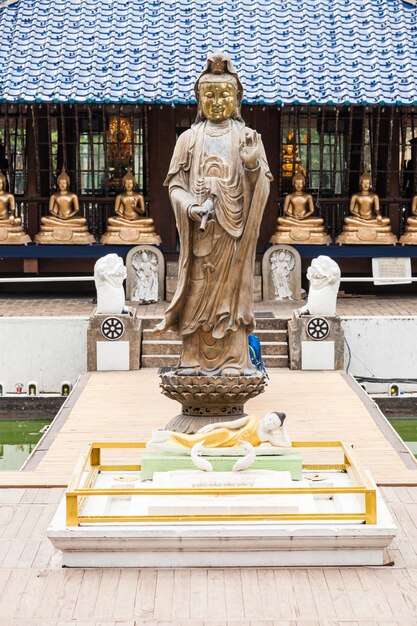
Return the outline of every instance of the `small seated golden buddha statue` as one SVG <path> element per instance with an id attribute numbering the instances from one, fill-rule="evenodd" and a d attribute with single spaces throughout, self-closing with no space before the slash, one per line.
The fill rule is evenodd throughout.
<path id="1" fill-rule="evenodd" d="M 0 172 L 0 245 L 17 244 L 26 244 L 32 241 L 30 238 L 24 231 L 22 225 L 22 220 L 16 215 L 16 206 L 14 196 L 6 191 L 6 177 Z"/>
<path id="2" fill-rule="evenodd" d="M 34 242 L 44 244 L 90 244 L 95 242 L 94 236 L 89 233 L 86 219 L 82 217 L 75 217 L 79 212 L 79 204 L 77 195 L 69 191 L 70 183 L 70 178 L 63 167 L 61 174 L 57 178 L 58 191 L 51 196 L 49 204 L 49 215 L 42 217 L 40 231 L 35 237 Z"/>
<path id="3" fill-rule="evenodd" d="M 351 198 L 349 210 L 350 216 L 345 217 L 344 225 L 342 233 L 336 238 L 336 243 L 343 244 L 394 244 L 398 241 L 396 236 L 392 232 L 389 218 L 383 218 L 380 212 L 378 195 L 370 191 L 372 184 L 372 180 L 370 174 L 365 172 L 360 178 L 360 192 L 354 194 Z"/>
<path id="4" fill-rule="evenodd" d="M 157 244 L 161 243 L 161 239 L 155 230 L 153 219 L 144 217 L 145 211 L 145 204 L 143 195 L 136 191 L 136 180 L 130 169 L 123 178 L 123 183 L 124 191 L 116 197 L 115 204 L 115 215 L 108 219 L 107 231 L 101 237 L 100 242 L 104 244 L 123 244 L 128 245 L 133 243 L 142 244 Z"/>
<path id="5" fill-rule="evenodd" d="M 278 217 L 277 224 L 277 229 L 274 235 L 270 238 L 270 243 L 277 244 L 327 244 L 331 243 L 331 238 L 326 232 L 322 218 L 314 217 L 314 204 L 312 195 L 304 192 L 305 178 L 302 173 L 296 173 L 293 177 L 292 182 L 294 191 L 286 196 L 284 202 L 284 217 Z"/>
<path id="6" fill-rule="evenodd" d="M 400 237 L 399 242 L 401 244 L 417 245 L 417 195 L 414 195 L 412 199 L 411 210 L 411 216 L 408 217 L 406 223 L 406 229 L 403 235 Z"/>

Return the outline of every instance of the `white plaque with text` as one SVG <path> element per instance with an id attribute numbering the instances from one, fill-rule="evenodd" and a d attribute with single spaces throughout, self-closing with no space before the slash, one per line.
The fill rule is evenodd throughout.
<path id="1" fill-rule="evenodd" d="M 374 285 L 406 284 L 411 282 L 412 273 L 411 272 L 411 259 L 408 257 L 384 257 L 380 258 L 372 258 L 372 272 L 374 280 Z"/>

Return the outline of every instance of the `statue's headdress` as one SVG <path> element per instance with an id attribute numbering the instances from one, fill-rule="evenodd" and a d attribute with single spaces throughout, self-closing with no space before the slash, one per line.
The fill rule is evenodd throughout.
<path id="1" fill-rule="evenodd" d="M 205 119 L 202 113 L 199 97 L 199 88 L 201 83 L 208 82 L 227 82 L 233 84 L 236 89 L 237 102 L 236 111 L 232 118 L 242 121 L 241 114 L 241 104 L 243 93 L 243 87 L 235 70 L 229 54 L 221 51 L 217 51 L 208 55 L 205 67 L 195 83 L 194 89 L 198 107 L 197 116 L 195 121 L 199 122 Z"/>
<path id="2" fill-rule="evenodd" d="M 129 180 L 133 181 L 135 187 L 137 184 L 137 182 L 134 175 L 132 171 L 132 168 L 128 168 L 128 169 L 127 173 L 123 176 L 122 182 L 124 187 L 127 180 Z"/>
<path id="3" fill-rule="evenodd" d="M 70 184 L 70 178 L 65 169 L 65 166 L 63 166 L 61 172 L 57 178 L 58 185 L 61 180 L 65 180 L 67 182 L 68 188 Z"/>
<path id="4" fill-rule="evenodd" d="M 5 188 L 7 184 L 7 179 L 5 175 L 1 172 L 0 173 L 0 179 L 3 183 L 4 187 Z"/>

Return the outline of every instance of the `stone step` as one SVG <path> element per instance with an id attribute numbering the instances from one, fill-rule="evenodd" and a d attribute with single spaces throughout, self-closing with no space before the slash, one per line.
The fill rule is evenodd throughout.
<path id="1" fill-rule="evenodd" d="M 164 355 L 142 355 L 142 368 L 175 367 L 178 365 L 178 356 L 162 354 Z M 263 359 L 266 368 L 289 368 L 289 360 L 287 355 L 274 355 L 272 356 L 265 356 Z"/>
<path id="2" fill-rule="evenodd" d="M 145 317 L 141 318 L 142 328 L 143 330 L 147 329 L 151 330 L 154 329 L 157 324 L 162 321 L 162 317 Z"/>
<path id="3" fill-rule="evenodd" d="M 283 330 L 287 331 L 288 318 L 262 318 L 255 316 L 255 321 L 256 331 L 265 330 Z M 160 317 L 141 317 L 143 331 L 144 330 L 152 329 L 163 319 Z"/>
<path id="4" fill-rule="evenodd" d="M 287 330 L 288 318 L 260 318 L 255 316 L 255 334 L 257 330 Z"/>
<path id="5" fill-rule="evenodd" d="M 141 362 L 141 367 L 145 368 L 175 367 L 178 366 L 179 360 L 178 356 L 172 355 L 168 355 L 164 354 L 162 355 L 142 355 Z"/>
<path id="6" fill-rule="evenodd" d="M 277 342 L 261 342 L 261 348 L 263 357 L 268 356 L 285 355 L 288 359 L 288 344 L 285 342 Z"/>
<path id="7" fill-rule="evenodd" d="M 288 331 L 283 329 L 277 330 L 265 330 L 256 328 L 254 332 L 258 337 L 262 343 L 274 341 L 281 342 L 286 342 L 288 337 Z M 162 334 L 156 335 L 152 332 L 152 328 L 144 328 L 142 337 L 144 341 L 165 340 L 170 341 L 181 340 L 180 336 L 172 331 L 168 331 Z"/>
<path id="8" fill-rule="evenodd" d="M 264 364 L 266 368 L 289 368 L 289 360 L 288 355 L 274 355 L 272 356 L 264 356 L 263 358 Z"/>
<path id="9" fill-rule="evenodd" d="M 288 334 L 287 330 L 272 330 L 266 329 L 266 330 L 255 328 L 254 334 L 258 337 L 262 344 L 269 341 L 287 342 L 288 338 Z"/>
<path id="10" fill-rule="evenodd" d="M 142 339 L 147 341 L 158 340 L 180 340 L 180 336 L 172 331 L 168 331 L 161 334 L 154 334 L 152 328 L 144 328 L 142 334 Z"/>
<path id="11" fill-rule="evenodd" d="M 145 340 L 145 338 L 142 342 L 142 355 L 176 355 L 177 357 L 180 355 L 181 345 L 182 342 L 179 340 Z"/>

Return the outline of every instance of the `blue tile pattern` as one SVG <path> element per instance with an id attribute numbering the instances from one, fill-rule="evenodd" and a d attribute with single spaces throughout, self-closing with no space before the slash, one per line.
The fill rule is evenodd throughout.
<path id="1" fill-rule="evenodd" d="M 241 77 L 247 102 L 272 104 L 323 103 L 388 103 L 417 104 L 417 8 L 401 0 L 38 0 L 20 0 L 0 10 L 0 101 L 34 101 L 184 103 L 193 102 L 193 83 L 204 63 L 208 51 L 221 48 L 229 52 Z"/>

